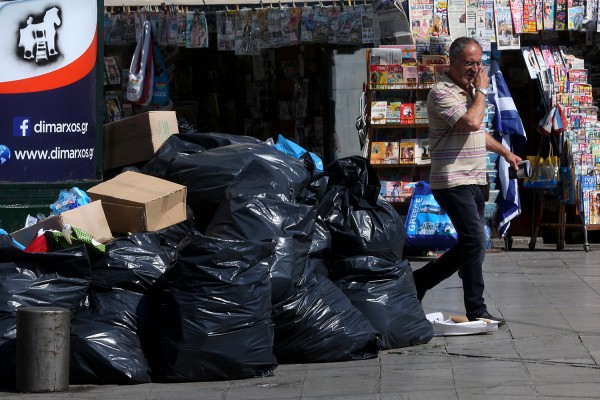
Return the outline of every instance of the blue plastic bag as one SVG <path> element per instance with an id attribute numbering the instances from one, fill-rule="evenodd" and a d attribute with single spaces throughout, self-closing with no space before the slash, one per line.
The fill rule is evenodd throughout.
<path id="1" fill-rule="evenodd" d="M 436 201 L 430 189 L 429 183 L 424 181 L 419 181 L 415 186 L 405 223 L 406 233 L 406 246 L 413 249 L 422 250 L 441 250 L 453 247 L 457 242 L 457 235 L 450 219 L 446 213 L 439 205 Z"/>
<path id="2" fill-rule="evenodd" d="M 274 146 L 275 148 L 284 153 L 299 159 L 308 151 L 297 144 L 287 139 L 280 134 L 279 133 L 277 142 Z M 323 171 L 323 165 L 322 161 L 318 156 L 311 152 L 308 152 L 313 161 L 315 165 L 315 169 L 318 173 Z"/>

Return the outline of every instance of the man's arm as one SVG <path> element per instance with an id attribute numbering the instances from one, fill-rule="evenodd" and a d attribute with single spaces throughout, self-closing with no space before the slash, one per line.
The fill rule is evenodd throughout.
<path id="1" fill-rule="evenodd" d="M 486 104 L 486 96 L 482 93 L 476 90 L 472 105 L 467 110 L 460 119 L 456 122 L 455 127 L 463 131 L 476 131 L 480 129 L 483 121 L 485 112 Z"/>
<path id="2" fill-rule="evenodd" d="M 504 158 L 514 169 L 518 169 L 517 163 L 523 159 L 513 153 L 499 142 L 492 136 L 486 132 L 486 150 L 496 153 Z"/>

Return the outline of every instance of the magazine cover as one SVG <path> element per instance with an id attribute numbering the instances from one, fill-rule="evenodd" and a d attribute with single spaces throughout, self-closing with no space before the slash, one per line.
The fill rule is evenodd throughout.
<path id="1" fill-rule="evenodd" d="M 478 7 L 476 19 L 476 37 L 481 37 L 488 38 L 493 41 L 497 40 L 496 39 L 495 25 L 494 12 L 494 0 L 481 0 Z"/>
<path id="2" fill-rule="evenodd" d="M 435 64 L 434 66 L 433 64 L 434 70 L 434 78 L 436 82 L 440 80 L 447 71 L 449 71 L 450 65 L 448 64 Z"/>
<path id="3" fill-rule="evenodd" d="M 289 30 L 289 45 L 296 45 L 300 43 L 301 27 L 302 8 L 298 7 L 290 7 Z"/>
<path id="4" fill-rule="evenodd" d="M 400 123 L 400 109 L 402 102 L 398 100 L 389 100 L 388 103 L 387 107 L 388 107 L 387 111 L 386 122 L 389 123 Z"/>
<path id="5" fill-rule="evenodd" d="M 422 64 L 426 65 L 443 64 L 448 64 L 449 62 L 449 57 L 445 55 L 429 54 L 423 54 L 422 57 Z"/>
<path id="6" fill-rule="evenodd" d="M 436 36 L 449 35 L 448 16 L 448 0 L 434 0 L 433 19 L 433 24 L 431 32 L 431 36 Z"/>
<path id="7" fill-rule="evenodd" d="M 372 142 L 371 145 L 370 157 L 369 158 L 371 164 L 383 164 L 383 162 L 385 155 L 385 151 L 387 143 L 385 142 Z"/>
<path id="8" fill-rule="evenodd" d="M 414 124 L 415 122 L 415 104 L 413 103 L 403 103 L 400 107 L 400 123 L 403 124 Z"/>
<path id="9" fill-rule="evenodd" d="M 433 9 L 434 5 L 433 0 L 416 0 L 408 2 L 409 8 L 409 16 L 411 23 L 411 29 L 414 39 L 429 39 L 433 22 Z"/>
<path id="10" fill-rule="evenodd" d="M 386 142 L 386 145 L 384 158 L 383 163 L 386 164 L 398 164 L 399 162 L 399 142 L 393 141 L 389 141 L 391 142 Z"/>
<path id="11" fill-rule="evenodd" d="M 115 56 L 104 56 L 105 71 L 106 70 L 107 83 L 111 85 L 117 85 L 121 84 L 121 68 Z"/>
<path id="12" fill-rule="evenodd" d="M 315 18 L 316 12 L 314 7 L 310 6 L 306 6 L 302 8 L 301 18 L 301 22 L 300 35 L 301 42 L 314 42 L 314 32 L 316 28 L 316 23 Z"/>
<path id="13" fill-rule="evenodd" d="M 523 0 L 523 33 L 537 33 L 537 28 L 536 7 L 536 0 Z"/>
<path id="14" fill-rule="evenodd" d="M 371 88 L 376 89 L 384 89 L 387 81 L 387 65 L 372 65 L 372 63 L 369 67 L 370 71 L 370 78 Z"/>
<path id="15" fill-rule="evenodd" d="M 269 43 L 269 48 L 277 48 L 283 46 L 283 34 L 281 21 L 281 17 L 282 11 L 278 8 L 269 9 L 267 16 L 268 27 Z"/>
<path id="16" fill-rule="evenodd" d="M 387 101 L 373 101 L 371 107 L 371 124 L 376 125 L 386 124 L 387 112 Z"/>
<path id="17" fill-rule="evenodd" d="M 387 88 L 393 89 L 394 88 L 399 88 L 404 84 L 403 75 L 403 66 L 399 64 L 391 64 L 387 66 Z"/>
<path id="18" fill-rule="evenodd" d="M 371 4 L 367 4 L 362 7 L 361 12 L 361 17 L 362 39 L 362 43 L 374 43 L 374 33 L 373 26 L 374 22 L 373 20 L 374 18 Z"/>
<path id="19" fill-rule="evenodd" d="M 401 141 L 399 150 L 400 154 L 400 164 L 415 164 L 415 151 L 416 143 L 413 141 Z"/>
<path id="20" fill-rule="evenodd" d="M 220 51 L 233 51 L 235 48 L 235 13 L 227 12 L 217 12 L 216 16 L 217 32 L 217 49 Z"/>
<path id="21" fill-rule="evenodd" d="M 536 59 L 534 51 L 531 47 L 522 47 L 521 51 L 527 68 L 531 79 L 537 79 L 540 69 Z"/>
<path id="22" fill-rule="evenodd" d="M 478 0 L 466 0 L 466 36 L 471 37 L 476 37 L 476 20 L 477 16 Z M 451 33 L 452 35 L 452 30 Z"/>
<path id="23" fill-rule="evenodd" d="M 567 30 L 581 30 L 585 14 L 585 4 L 584 0 L 567 0 Z"/>
<path id="24" fill-rule="evenodd" d="M 563 30 L 567 30 L 567 0 L 556 0 L 555 7 L 555 30 L 559 31 Z"/>
<path id="25" fill-rule="evenodd" d="M 357 44 L 362 43 L 362 39 L 360 30 L 361 24 L 360 13 L 361 15 L 360 9 L 351 8 L 347 7 L 340 11 L 338 22 L 337 43 L 344 44 Z"/>
<path id="26" fill-rule="evenodd" d="M 516 49 L 520 49 L 520 36 L 515 34 L 514 33 L 512 23 L 512 15 L 509 0 L 503 0 L 502 4 L 498 3 L 494 3 L 494 7 L 496 28 L 496 42 L 499 50 Z"/>
<path id="27" fill-rule="evenodd" d="M 411 85 L 416 86 L 418 82 L 418 66 L 414 65 L 409 65 L 411 66 L 403 66 L 403 75 L 404 83 L 407 85 Z"/>
<path id="28" fill-rule="evenodd" d="M 465 0 L 448 0 L 448 16 L 449 34 L 453 39 L 467 35 L 467 27 L 466 6 Z"/>
<path id="29" fill-rule="evenodd" d="M 523 0 L 510 0 L 510 7 L 512 15 L 513 30 L 515 34 L 519 34 L 523 33 Z"/>
<path id="30" fill-rule="evenodd" d="M 555 0 L 543 0 L 543 26 L 544 30 L 554 30 L 555 16 Z"/>
<path id="31" fill-rule="evenodd" d="M 386 183 L 386 187 L 387 197 L 388 197 L 390 201 L 400 201 L 401 195 L 402 197 L 402 181 L 387 181 Z"/>
<path id="32" fill-rule="evenodd" d="M 418 70 L 418 83 L 424 85 L 430 85 L 434 83 L 435 82 L 434 73 L 434 69 L 432 65 L 420 64 L 417 66 Z"/>
<path id="33" fill-rule="evenodd" d="M 328 30 L 327 35 L 327 43 L 334 44 L 338 43 L 339 21 L 339 17 L 341 10 L 339 6 L 335 5 L 331 5 L 333 6 L 326 7 L 327 11 L 328 24 L 327 25 Z"/>
<path id="34" fill-rule="evenodd" d="M 235 51 L 235 55 L 259 55 L 258 43 L 256 35 L 256 15 L 252 10 L 244 9 L 238 13 L 236 20 L 236 28 Z"/>
<path id="35" fill-rule="evenodd" d="M 416 100 L 415 103 L 415 123 L 427 123 L 428 121 L 427 106 L 427 101 L 425 100 Z"/>

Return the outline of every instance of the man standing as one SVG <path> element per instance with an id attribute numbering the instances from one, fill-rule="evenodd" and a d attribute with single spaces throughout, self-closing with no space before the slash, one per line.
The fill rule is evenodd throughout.
<path id="1" fill-rule="evenodd" d="M 443 254 L 440 258 L 415 271 L 414 275 L 419 301 L 427 291 L 458 271 L 463 283 L 464 303 L 468 319 L 486 318 L 498 321 L 503 325 L 504 319 L 490 315 L 483 298 L 484 286 L 482 267 L 485 255 L 484 210 L 484 190 L 486 183 L 486 150 L 497 153 L 515 168 L 521 159 L 503 146 L 485 131 L 483 122 L 489 78 L 481 66 L 482 50 L 480 45 L 475 39 L 462 37 L 455 40 L 450 47 L 450 69 L 434 86 L 428 94 L 427 105 L 431 162 L 430 187 L 437 202 L 446 211 L 456 230 L 458 238 L 457 245 Z"/>

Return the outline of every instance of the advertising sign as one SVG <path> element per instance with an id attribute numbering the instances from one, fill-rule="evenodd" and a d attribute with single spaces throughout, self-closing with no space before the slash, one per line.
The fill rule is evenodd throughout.
<path id="1" fill-rule="evenodd" d="M 43 183 L 95 179 L 97 158 L 97 132 L 96 119 L 97 103 L 96 68 L 98 31 L 97 26 L 98 0 L 20 0 L 0 4 L 0 93 L 0 183 Z"/>

